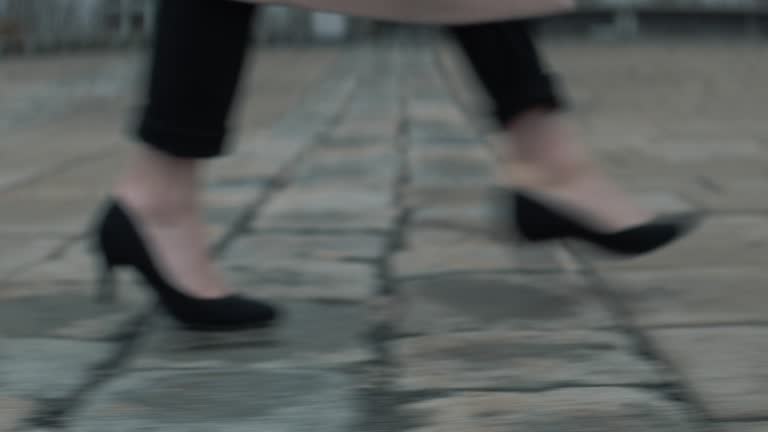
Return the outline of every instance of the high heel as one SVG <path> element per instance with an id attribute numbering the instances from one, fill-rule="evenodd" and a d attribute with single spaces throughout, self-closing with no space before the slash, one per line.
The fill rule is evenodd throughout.
<path id="1" fill-rule="evenodd" d="M 516 235 L 526 241 L 535 242 L 570 238 L 585 241 L 615 254 L 633 256 L 648 253 L 667 245 L 685 235 L 699 223 L 701 217 L 694 213 L 688 213 L 659 217 L 647 223 L 616 232 L 607 233 L 599 231 L 560 210 L 529 193 L 505 188 L 497 188 L 497 194 L 502 210 L 502 223 L 506 234 Z"/>
<path id="2" fill-rule="evenodd" d="M 198 299 L 185 294 L 173 286 L 161 273 L 154 262 L 146 245 L 129 215 L 118 202 L 112 201 L 107 206 L 103 216 L 96 228 L 94 246 L 95 252 L 103 264 L 100 270 L 97 298 L 101 301 L 110 301 L 116 297 L 114 272 L 117 268 L 130 267 L 139 273 L 166 311 L 180 323 L 189 329 L 222 331 L 261 327 L 271 324 L 277 317 L 277 310 L 268 304 L 236 295 L 214 299 Z"/>

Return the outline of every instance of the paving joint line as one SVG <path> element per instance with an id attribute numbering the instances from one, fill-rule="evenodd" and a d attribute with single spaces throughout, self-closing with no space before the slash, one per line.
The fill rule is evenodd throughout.
<path id="1" fill-rule="evenodd" d="M 604 303 L 612 314 L 621 332 L 627 336 L 632 344 L 634 353 L 640 357 L 663 367 L 666 373 L 675 378 L 670 386 L 660 393 L 667 399 L 685 404 L 689 408 L 692 419 L 697 426 L 712 428 L 712 417 L 703 401 L 690 388 L 686 379 L 672 362 L 645 332 L 643 328 L 637 325 L 635 315 L 625 303 L 621 295 L 613 291 L 599 270 L 587 259 L 570 246 L 566 244 L 572 254 L 585 270 L 586 275 L 593 281 L 589 285 L 594 294 Z"/>
<path id="2" fill-rule="evenodd" d="M 402 413 L 399 407 L 408 402 L 407 395 L 393 387 L 394 371 L 398 366 L 397 361 L 389 343 L 395 330 L 391 322 L 384 321 L 373 324 L 365 336 L 366 341 L 373 354 L 373 358 L 358 366 L 362 369 L 369 368 L 367 380 L 378 384 L 360 390 L 364 413 L 356 426 L 357 430 L 378 430 L 377 424 L 386 424 L 392 429 L 396 424 L 398 430 L 406 430 L 415 425 L 411 416 Z M 412 175 L 408 158 L 409 146 L 406 101 L 403 91 L 402 65 L 404 48 L 402 40 L 389 41 L 389 61 L 393 62 L 395 70 L 394 78 L 399 85 L 398 100 L 398 119 L 396 136 L 393 144 L 398 155 L 399 172 L 392 184 L 394 195 L 392 205 L 399 210 L 392 227 L 388 232 L 385 248 L 376 265 L 378 288 L 376 295 L 389 297 L 396 296 L 396 280 L 392 266 L 393 256 L 404 247 L 404 238 L 410 212 L 404 205 L 404 189 L 410 182 Z"/>

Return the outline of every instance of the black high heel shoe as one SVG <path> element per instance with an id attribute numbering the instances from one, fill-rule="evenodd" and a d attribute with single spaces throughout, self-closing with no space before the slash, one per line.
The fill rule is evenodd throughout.
<path id="1" fill-rule="evenodd" d="M 185 327 L 193 330 L 224 331 L 263 327 L 273 322 L 277 317 L 276 309 L 265 303 L 235 295 L 216 299 L 197 299 L 184 294 L 178 290 L 161 275 L 139 233 L 126 211 L 116 201 L 112 201 L 107 207 L 103 217 L 96 229 L 94 246 L 96 255 L 102 259 L 102 267 L 98 287 L 100 301 L 109 301 L 115 297 L 115 287 L 114 270 L 120 267 L 131 267 L 141 275 L 150 289 L 156 294 L 160 303 L 169 314 Z"/>
<path id="2" fill-rule="evenodd" d="M 672 215 L 657 218 L 647 223 L 616 232 L 610 233 L 601 232 L 592 228 L 539 199 L 534 198 L 531 194 L 517 190 L 498 188 L 497 193 L 501 206 L 505 234 L 516 235 L 526 241 L 535 242 L 572 238 L 588 242 L 612 253 L 629 256 L 634 256 L 648 253 L 667 245 L 685 235 L 698 224 L 700 218 L 697 214 L 691 213 Z"/>

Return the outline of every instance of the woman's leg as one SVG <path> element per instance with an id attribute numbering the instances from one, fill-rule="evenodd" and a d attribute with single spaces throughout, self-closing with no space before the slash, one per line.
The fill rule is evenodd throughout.
<path id="1" fill-rule="evenodd" d="M 641 208 L 612 181 L 603 175 L 565 116 L 564 109 L 565 105 L 553 79 L 543 65 L 531 35 L 532 25 L 529 21 L 510 21 L 496 23 L 451 27 L 452 31 L 478 78 L 487 91 L 495 107 L 495 117 L 507 132 L 508 137 L 500 170 L 501 181 L 547 194 L 581 210 L 603 229 L 617 230 L 645 222 L 655 216 Z"/>
<path id="2" fill-rule="evenodd" d="M 176 287 L 197 298 L 217 298 L 229 295 L 231 291 L 216 270 L 209 255 L 201 202 L 201 172 L 207 159 L 221 154 L 224 148 L 228 116 L 233 102 L 250 38 L 250 32 L 255 6 L 223 0 L 161 0 L 151 63 L 147 100 L 137 135 L 144 145 L 137 148 L 114 189 L 114 196 L 135 218 L 159 266 Z"/>

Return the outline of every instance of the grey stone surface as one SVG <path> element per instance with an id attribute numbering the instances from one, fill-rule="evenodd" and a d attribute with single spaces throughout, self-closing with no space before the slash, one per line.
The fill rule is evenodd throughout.
<path id="1" fill-rule="evenodd" d="M 656 344 L 684 377 L 688 386 L 706 406 L 708 410 L 715 418 L 732 420 L 741 418 L 748 419 L 768 417 L 768 406 L 765 402 L 768 391 L 768 378 L 765 372 L 765 361 L 768 350 L 768 327 L 706 327 L 691 329 L 676 329 L 654 330 L 650 332 Z"/>
<path id="2" fill-rule="evenodd" d="M 768 205 L 763 199 L 768 191 L 768 177 L 761 175 L 743 179 L 730 175 L 722 174 L 720 177 L 707 182 L 707 187 L 689 192 L 690 200 L 700 207 L 714 211 L 751 212 L 763 212 L 768 210 Z M 765 166 L 766 161 L 760 161 L 761 166 Z"/>
<path id="3" fill-rule="evenodd" d="M 35 407 L 35 403 L 29 400 L 4 396 L 0 396 L 0 432 L 11 432 L 19 429 L 24 419 L 28 418 L 32 413 Z"/>
<path id="4" fill-rule="evenodd" d="M 391 185 L 395 182 L 399 173 L 399 157 L 394 153 L 391 142 L 388 147 L 381 145 L 365 145 L 366 141 L 360 140 L 361 148 L 357 149 L 341 148 L 343 149 L 330 150 L 326 147 L 319 150 L 297 170 L 294 181 L 298 184 L 316 185 L 321 184 L 328 184 L 330 188 L 336 186 L 343 187 L 351 184 L 358 185 L 371 185 L 371 187 Z"/>
<path id="5" fill-rule="evenodd" d="M 396 119 L 376 118 L 372 119 L 365 116 L 359 116 L 356 122 L 350 118 L 346 118 L 344 123 L 337 126 L 331 133 L 333 137 L 342 139 L 349 138 L 363 138 L 367 140 L 381 140 L 385 139 L 394 140 L 398 132 Z"/>
<path id="6" fill-rule="evenodd" d="M 492 236 L 489 231 L 463 223 L 445 221 L 441 224 L 437 223 L 420 226 L 412 226 L 405 236 L 406 252 L 414 250 L 422 249 L 426 247 L 444 247 L 448 248 L 468 244 L 494 244 Z"/>
<path id="7" fill-rule="evenodd" d="M 351 187 L 330 189 L 326 188 L 298 187 L 287 190 L 267 206 L 255 227 L 265 230 L 277 229 L 316 230 L 387 230 L 393 226 L 396 213 L 392 206 L 394 198 L 390 189 L 385 185 L 375 188 L 359 188 Z"/>
<path id="8" fill-rule="evenodd" d="M 261 218 L 224 259 L 238 286 L 258 296 L 316 300 L 289 304 L 286 322 L 271 330 L 222 336 L 177 331 L 163 314 L 149 327 L 129 374 L 83 398 L 73 430 L 211 430 L 230 420 L 233 430 L 407 430 L 387 420 L 400 414 L 400 402 L 439 396 L 421 430 L 614 430 L 690 431 L 683 414 L 652 385 L 669 383 L 665 373 L 618 335 L 594 327 L 613 324 L 581 284 L 563 271 L 580 269 L 560 246 L 502 245 L 491 224 L 486 188 L 491 182 L 486 131 L 478 133 L 461 109 L 476 110 L 479 93 L 456 88 L 431 54 L 434 43 L 422 38 L 415 44 L 389 43 L 345 47 L 342 61 L 332 68 L 338 47 L 266 51 L 246 86 L 236 155 L 212 163 L 206 198 L 210 228 L 217 237 L 227 230 L 245 205 L 278 185 Z M 609 44 L 569 41 L 543 44 L 557 72 L 566 79 L 575 118 L 599 162 L 646 205 L 664 212 L 703 207 L 714 212 L 700 231 L 658 254 L 623 263 L 598 262 L 598 272 L 643 326 L 699 326 L 699 330 L 646 329 L 692 390 L 728 428 L 764 428 L 752 422 L 765 417 L 763 300 L 761 271 L 768 262 L 768 218 L 764 218 L 768 137 L 764 112 L 768 86 L 761 85 L 768 69 L 761 42 L 683 42 L 667 40 Z M 93 306 L 86 300 L 93 273 L 87 252 L 78 247 L 48 257 L 58 242 L 81 233 L 132 143 L 114 138 L 134 102 L 112 89 L 95 99 L 80 94 L 76 108 L 57 82 L 61 64 L 75 63 L 92 74 L 96 55 L 84 53 L 79 61 L 70 56 L 3 61 L 2 117 L 26 121 L 2 126 L 1 159 L 0 278 L 13 277 L 0 288 L 0 333 L 22 339 L 0 345 L 2 376 L 28 389 L 7 395 L 0 384 L 0 421 L 14 422 L 49 404 L 40 386 L 65 394 L 88 378 L 89 367 L 116 346 L 78 342 L 108 340 L 142 295 L 126 286 L 125 303 L 111 307 Z M 383 238 L 406 240 L 394 266 L 403 297 L 372 298 L 380 282 L 376 266 L 359 263 L 379 257 Z M 375 368 L 376 380 L 352 383 L 338 371 L 356 371 Z M 25 97 L 32 88 L 55 89 L 33 97 L 51 107 L 34 113 Z M 357 384 L 380 396 L 372 402 L 349 390 Z M 413 210 L 402 233 L 394 216 Z M 451 393 L 455 389 L 494 390 L 491 395 Z M 357 414 L 382 418 L 382 422 L 350 422 Z M 620 388 L 623 384 L 647 385 L 653 392 Z M 397 190 L 394 177 L 400 175 L 412 182 Z M 612 386 L 542 391 L 557 386 Z M 54 370 L 69 381 L 47 383 Z M 529 391 L 524 394 L 503 392 L 519 387 Z M 297 170 L 284 169 L 295 159 Z M 372 300 L 380 309 L 362 306 Z"/>
<path id="9" fill-rule="evenodd" d="M 127 323 L 149 308 L 151 304 L 142 287 L 132 286 L 124 286 L 124 294 L 117 302 L 109 304 L 97 303 L 92 290 L 77 285 L 58 286 L 55 282 L 47 285 L 5 285 L 0 296 L 0 337 L 27 338 L 59 338 L 83 340 L 111 340 L 122 333 Z"/>
<path id="10" fill-rule="evenodd" d="M 262 233 L 260 234 L 239 237 L 226 251 L 223 259 L 232 264 L 250 265 L 263 259 L 295 259 L 313 261 L 344 261 L 365 260 L 370 261 L 381 257 L 385 253 L 386 237 L 378 235 L 353 233 L 349 234 L 314 234 L 300 235 L 288 233 Z"/>
<path id="11" fill-rule="evenodd" d="M 0 143 L 0 182 L 3 210 L 0 215 L 0 281 L 0 425 L 3 432 L 31 414 L 59 406 L 56 398 L 76 396 L 72 393 L 101 372 L 91 369 L 118 352 L 118 345 L 93 341 L 112 340 L 122 321 L 146 300 L 136 286 L 125 286 L 120 304 L 112 306 L 94 305 L 90 296 L 95 272 L 88 252 L 80 245 L 51 256 L 73 237 L 82 233 L 124 159 L 129 140 L 116 140 L 132 105 L 127 94 L 94 97 L 77 97 L 77 106 L 64 96 L 71 91 L 61 79 L 61 63 L 75 63 L 90 73 L 115 55 L 83 53 L 72 56 L 48 56 L 20 61 L 4 59 L 2 110 L 22 119 Z M 337 85 L 326 86 L 329 98 L 307 95 L 307 89 L 326 73 L 337 53 L 329 51 L 304 57 L 308 50 L 296 48 L 275 56 L 271 49 L 260 56 L 259 77 L 245 89 L 259 94 L 258 104 L 246 103 L 240 113 L 244 126 L 238 141 L 239 156 L 213 162 L 206 197 L 213 233 L 221 233 L 246 203 L 262 194 L 266 178 L 276 175 L 336 115 L 332 99 L 339 103 L 349 94 Z M 30 81 L 51 84 L 58 91 L 45 93 L 41 101 L 62 115 L 54 118 L 46 113 L 26 111 L 18 117 L 16 101 L 29 99 Z M 276 118 L 299 106 L 293 123 L 281 123 L 272 134 L 259 133 L 259 128 L 271 127 Z M 334 78 L 347 88 L 350 74 L 336 73 Z M 307 63 L 301 68 L 292 67 L 298 54 Z M 309 418 L 323 416 L 329 411 L 324 410 L 305 416 Z M 318 115 L 307 116 L 309 110 L 318 111 Z M 75 402 L 86 402 L 82 393 Z M 126 54 L 119 54 L 121 65 Z M 136 57 L 129 56 L 134 66 Z M 330 388 L 339 387 L 329 381 Z M 8 89 L 14 96 L 8 99 Z"/>
<path id="12" fill-rule="evenodd" d="M 525 329 L 566 329 L 607 327 L 614 324 L 611 314 L 601 302 L 590 292 L 586 281 L 577 275 L 489 275 L 479 276 L 458 275 L 421 279 L 400 284 L 398 291 L 405 300 L 403 318 L 397 325 L 406 334 L 420 333 L 437 334 L 474 330 L 515 331 Z"/>
<path id="13" fill-rule="evenodd" d="M 416 186 L 451 185 L 449 186 L 484 185 L 488 184 L 491 171 L 487 153 L 479 149 L 469 150 L 450 150 L 437 149 L 430 151 L 415 151 L 411 159 L 412 184 Z"/>
<path id="14" fill-rule="evenodd" d="M 661 214 L 670 214 L 693 211 L 697 209 L 698 207 L 684 199 L 679 195 L 674 193 L 653 191 L 654 192 L 634 193 L 633 196 L 635 196 L 640 204 Z"/>
<path id="15" fill-rule="evenodd" d="M 234 180 L 230 180 L 234 182 L 244 181 L 245 185 L 241 187 L 230 185 L 213 185 L 206 188 L 205 201 L 206 221 L 213 224 L 228 226 L 234 223 L 248 205 L 254 202 L 264 193 L 265 187 L 261 182 L 254 184 L 249 184 L 248 180 Z"/>
<path id="16" fill-rule="evenodd" d="M 453 103 L 447 95 L 447 89 L 443 86 L 429 90 L 430 94 L 426 97 L 420 97 L 420 93 L 430 86 L 430 83 L 422 82 L 412 88 L 405 108 L 409 121 L 408 133 L 414 147 L 418 147 L 434 145 L 444 148 L 462 147 L 467 149 L 478 148 L 481 144 L 482 140 L 478 138 L 473 126 L 463 113 L 460 108 Z"/>
<path id="17" fill-rule="evenodd" d="M 97 273 L 100 264 L 90 249 L 90 245 L 82 241 L 69 244 L 66 248 L 58 250 L 53 255 L 49 254 L 43 259 L 37 261 L 32 265 L 28 265 L 21 268 L 9 277 L 13 282 L 32 285 L 52 285 L 51 290 L 58 286 L 68 286 L 75 285 L 87 289 L 95 288 Z"/>
<path id="18" fill-rule="evenodd" d="M 133 367 L 150 370 L 156 368 L 226 369 L 264 365 L 279 367 L 335 366 L 368 360 L 372 354 L 366 344 L 366 337 L 371 323 L 368 306 L 291 302 L 278 305 L 283 313 L 280 324 L 272 328 L 226 334 L 193 332 L 181 330 L 167 318 L 160 316 L 140 349 Z"/>
<path id="19" fill-rule="evenodd" d="M 467 393 L 410 404 L 408 409 L 423 416 L 424 426 L 408 429 L 412 432 L 496 432 L 516 431 L 545 432 L 561 431 L 566 432 L 611 432 L 616 431 L 639 432 L 653 431 L 664 432 L 696 432 L 702 430 L 690 417 L 684 406 L 660 398 L 652 392 L 623 388 L 597 388 L 567 389 L 548 392 L 524 394 Z"/>
<path id="20" fill-rule="evenodd" d="M 19 270 L 19 269 L 41 261 L 62 245 L 66 240 L 62 237 L 51 237 L 47 236 L 41 237 L 17 234 L 15 235 L 5 235 L 0 232 L 0 241 L 3 247 L 0 253 L 0 279 L 12 272 Z"/>
<path id="21" fill-rule="evenodd" d="M 444 97 L 438 99 L 412 98 L 409 100 L 406 107 L 409 118 L 416 124 L 422 124 L 430 122 L 440 122 L 449 124 L 469 127 L 471 126 L 461 111 L 459 107 L 451 103 L 450 99 Z"/>
<path id="22" fill-rule="evenodd" d="M 475 206 L 457 207 L 436 207 L 415 209 L 412 214 L 411 223 L 414 228 L 441 228 L 476 231 L 480 233 L 486 233 L 491 236 L 495 218 L 492 209 L 485 205 L 473 205 Z"/>
<path id="23" fill-rule="evenodd" d="M 239 139 L 237 152 L 212 160 L 206 180 L 207 185 L 215 189 L 226 188 L 231 188 L 242 191 L 257 194 L 267 179 L 278 175 L 282 166 L 308 143 L 303 140 L 290 140 L 277 138 L 263 131 L 246 131 Z"/>
<path id="24" fill-rule="evenodd" d="M 513 331 L 498 332 L 470 332 L 457 334 L 408 338 L 394 343 L 394 349 L 403 372 L 397 383 L 401 388 L 409 390 L 459 389 L 464 390 L 541 390 L 563 386 L 595 386 L 657 384 L 669 381 L 659 367 L 631 354 L 631 347 L 627 340 L 617 334 L 606 332 L 568 331 L 563 332 Z"/>
<path id="25" fill-rule="evenodd" d="M 5 397 L 28 399 L 53 399 L 67 397 L 88 379 L 92 367 L 107 359 L 114 347 L 109 344 L 103 343 L 66 340 L 42 339 L 16 339 L 0 338 L 0 393 Z"/>
<path id="26" fill-rule="evenodd" d="M 605 276 L 606 285 L 618 293 L 633 312 L 635 321 L 643 326 L 720 325 L 768 322 L 768 311 L 765 306 L 768 301 L 768 294 L 765 288 L 768 284 L 768 278 L 763 270 L 758 268 L 735 268 L 707 269 L 698 269 L 628 272 L 612 273 Z"/>
<path id="27" fill-rule="evenodd" d="M 764 432 L 768 431 L 768 422 L 745 422 L 743 423 L 727 423 L 722 427 L 725 432 Z"/>
<path id="28" fill-rule="evenodd" d="M 27 234 L 31 237 L 46 235 L 57 237 L 69 237 L 81 234 L 93 212 L 103 195 L 98 193 L 89 191 L 84 185 L 71 185 L 70 187 L 83 187 L 84 191 L 74 193 L 58 191 L 54 185 L 45 184 L 40 190 L 29 190 L 23 189 L 7 193 L 3 198 L 4 211 L 0 218 L 0 223 L 3 232 L 11 232 L 21 234 Z M 91 175 L 97 176 L 98 172 Z"/>
<path id="29" fill-rule="evenodd" d="M 395 257 L 394 266 L 397 277 L 402 278 L 430 276 L 456 272 L 502 271 L 537 271 L 556 272 L 564 270 L 551 248 L 536 247 L 521 249 L 505 244 L 486 241 L 469 241 L 450 245 L 412 244 L 412 248 L 399 253 Z"/>
<path id="30" fill-rule="evenodd" d="M 482 145 L 482 139 L 477 136 L 472 127 L 463 122 L 457 123 L 451 120 L 434 119 L 436 120 L 425 120 L 413 122 L 408 130 L 410 140 L 419 146 L 437 146 L 453 148 L 476 148 Z"/>
<path id="31" fill-rule="evenodd" d="M 226 261 L 222 263 L 230 273 L 230 278 L 240 290 L 262 297 L 285 299 L 353 301 L 363 301 L 376 291 L 375 269 L 372 265 L 364 264 L 300 259 L 294 258 L 261 260 L 255 259 L 249 263 L 239 257 L 233 264 Z"/>
<path id="32" fill-rule="evenodd" d="M 449 207 L 478 206 L 487 204 L 491 197 L 489 190 L 488 184 L 468 185 L 455 184 L 433 185 L 428 186 L 408 184 L 402 190 L 404 205 L 414 208 Z"/>
<path id="33" fill-rule="evenodd" d="M 160 371 L 129 374 L 113 382 L 94 395 L 72 422 L 71 429 L 84 432 L 173 431 L 193 432 L 198 431 L 222 430 L 242 432 L 255 430 L 274 432 L 315 431 L 324 432 L 351 432 L 356 418 L 354 393 L 351 381 L 343 375 L 331 371 L 255 368 L 249 369 L 186 371 Z"/>
<path id="34" fill-rule="evenodd" d="M 763 268 L 768 264 L 768 218 L 756 216 L 721 216 L 707 219 L 704 223 L 688 236 L 673 244 L 658 251 L 642 257 L 626 261 L 607 260 L 599 258 L 594 260 L 596 265 L 603 271 L 646 269 L 710 268 L 747 267 Z"/>

